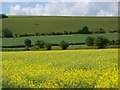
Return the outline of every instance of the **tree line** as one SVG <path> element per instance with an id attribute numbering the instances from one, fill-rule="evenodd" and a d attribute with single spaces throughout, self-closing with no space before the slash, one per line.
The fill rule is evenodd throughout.
<path id="1" fill-rule="evenodd" d="M 36 36 L 43 36 L 56 35 L 64 35 L 77 34 L 91 34 L 96 33 L 97 34 L 106 33 L 104 29 L 101 28 L 95 31 L 91 31 L 93 32 L 89 31 L 89 28 L 87 26 L 83 26 L 85 27 L 79 29 L 76 31 L 68 31 L 60 32 L 56 32 L 42 33 L 37 32 L 34 34 L 29 34 L 31 33 L 27 34 L 29 33 L 20 34 L 14 33 L 10 30 L 8 28 L 2 29 L 2 36 L 0 36 L 1 38 L 5 38 L 18 37 L 23 37 Z M 118 33 L 120 32 L 116 30 L 113 30 L 109 32 L 112 33 L 118 32 Z"/>
<path id="2" fill-rule="evenodd" d="M 52 44 L 48 42 L 46 42 L 42 40 L 37 40 L 32 47 L 32 41 L 30 39 L 26 39 L 25 38 L 24 43 L 26 47 L 25 46 L 26 50 L 30 50 L 31 47 L 32 50 L 36 50 L 42 48 L 46 48 L 47 50 L 51 50 L 52 46 Z M 63 51 L 64 50 L 67 49 L 67 48 L 69 45 L 70 44 L 64 41 L 61 41 L 59 44 L 59 45 Z"/>
<path id="3" fill-rule="evenodd" d="M 94 37 L 96 38 L 92 37 L 90 37 L 90 36 L 86 38 L 85 44 L 88 46 L 94 46 L 98 48 L 98 49 L 102 49 L 107 47 L 105 46 L 112 45 L 120 45 L 120 39 L 116 40 L 117 41 L 114 40 L 110 41 L 110 40 L 102 36 Z M 24 43 L 26 47 L 24 48 L 27 50 L 31 50 L 29 49 L 35 50 L 39 50 L 41 48 L 46 48 L 47 50 L 51 50 L 52 48 L 52 43 L 46 42 L 42 40 L 37 40 L 32 46 L 32 41 L 29 39 L 25 39 Z M 62 50 L 66 50 L 70 45 L 69 43 L 63 40 L 63 42 L 62 40 L 59 44 L 59 46 Z"/>
<path id="4" fill-rule="evenodd" d="M 116 40 L 117 41 L 113 40 L 111 41 L 105 37 L 101 36 L 95 37 L 97 38 L 91 37 L 90 36 L 86 38 L 86 45 L 89 46 L 96 46 L 98 49 L 101 48 L 99 49 L 104 48 L 109 45 L 120 45 L 120 39 Z"/>

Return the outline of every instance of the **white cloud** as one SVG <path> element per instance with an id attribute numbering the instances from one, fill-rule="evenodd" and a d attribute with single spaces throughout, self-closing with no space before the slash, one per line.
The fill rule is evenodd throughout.
<path id="1" fill-rule="evenodd" d="M 47 3 L 45 5 L 39 4 L 39 3 L 34 6 L 35 7 L 30 7 L 28 6 L 22 7 L 18 4 L 10 7 L 10 13 L 8 14 L 17 15 L 58 15 L 65 16 L 65 15 L 69 16 L 76 15 L 74 16 L 84 15 L 82 16 L 87 15 L 91 15 L 104 16 L 108 16 L 117 15 L 117 7 L 116 5 L 118 4 L 114 3 L 109 3 L 104 5 L 104 4 L 95 3 L 85 2 L 76 2 L 72 3 L 68 2 L 67 3 L 63 2 L 51 2 Z"/>
<path id="2" fill-rule="evenodd" d="M 97 14 L 97 16 L 113 16 L 113 14 L 108 12 L 106 12 L 102 10 L 100 10 Z"/>
<path id="3" fill-rule="evenodd" d="M 17 13 L 15 14 L 20 13 L 21 8 L 20 5 L 16 5 L 15 8 L 13 5 L 11 8 L 11 13 Z"/>
<path id="4" fill-rule="evenodd" d="M 87 2 L 83 2 L 79 3 L 77 2 L 73 3 L 69 3 L 68 1 L 68 3 L 62 2 L 51 2 L 47 3 L 45 6 L 38 4 L 37 4 L 33 7 L 29 7 L 25 6 L 27 7 L 22 7 L 19 5 L 11 6 L 10 9 L 10 14 L 16 15 L 18 14 L 23 15 L 21 14 L 30 15 L 78 15 L 82 14 L 83 15 L 87 14 L 88 8 L 87 8 L 89 3 Z"/>
<path id="5" fill-rule="evenodd" d="M 43 7 L 38 4 L 36 4 L 35 7 L 31 8 L 33 7 L 22 7 L 19 5 L 11 6 L 10 9 L 10 14 L 13 15 L 41 15 L 43 12 L 42 13 Z"/>

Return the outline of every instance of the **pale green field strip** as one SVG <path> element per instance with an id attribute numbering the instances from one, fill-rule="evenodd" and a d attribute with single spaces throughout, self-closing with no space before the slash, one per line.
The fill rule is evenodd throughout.
<path id="1" fill-rule="evenodd" d="M 75 35 L 65 35 L 51 36 L 41 36 L 27 37 L 13 38 L 3 38 L 2 41 L 2 46 L 13 46 L 24 45 L 24 40 L 28 38 L 29 39 L 32 41 L 32 44 L 36 43 L 34 42 L 38 40 L 43 40 L 47 42 L 49 42 L 53 44 L 58 44 L 63 40 L 69 43 L 85 43 L 86 38 L 89 36 L 95 37 L 99 36 L 103 36 L 109 39 L 110 40 L 117 40 L 118 38 L 118 34 L 87 34 L 89 35 L 85 34 L 79 34 Z"/>

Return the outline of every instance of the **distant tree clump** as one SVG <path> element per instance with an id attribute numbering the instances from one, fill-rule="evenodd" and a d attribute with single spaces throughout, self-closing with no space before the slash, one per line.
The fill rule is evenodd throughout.
<path id="1" fill-rule="evenodd" d="M 93 32 L 90 32 L 87 26 L 85 26 L 81 29 L 78 29 L 78 33 L 81 34 L 91 34 Z"/>
<path id="2" fill-rule="evenodd" d="M 2 18 L 7 18 L 9 17 L 5 14 L 0 14 L 0 18 L 4 19 Z"/>
<path id="3" fill-rule="evenodd" d="M 45 42 L 44 47 L 45 48 L 47 48 L 47 50 L 51 50 L 52 44 L 48 42 Z"/>
<path id="4" fill-rule="evenodd" d="M 24 43 L 26 47 L 30 47 L 31 45 L 31 40 L 29 39 L 25 39 Z"/>
<path id="5" fill-rule="evenodd" d="M 39 46 L 40 48 L 44 48 L 43 47 L 45 43 L 43 40 L 39 41 L 41 40 L 37 40 L 35 43 L 35 45 Z"/>
<path id="6" fill-rule="evenodd" d="M 101 48 L 105 48 L 110 41 L 106 38 L 101 36 L 97 37 L 95 40 L 95 45 L 98 46 L 96 47 L 100 49 Z"/>
<path id="7" fill-rule="evenodd" d="M 86 45 L 89 46 L 93 46 L 94 44 L 94 38 L 89 36 L 89 37 L 86 38 Z"/>
<path id="8" fill-rule="evenodd" d="M 4 37 L 8 38 L 13 37 L 13 33 L 7 28 L 5 29 L 3 29 L 2 32 L 2 36 L 4 39 Z"/>
<path id="9" fill-rule="evenodd" d="M 70 44 L 64 41 L 61 41 L 59 45 L 62 49 L 63 50 L 67 49 L 67 48 L 69 45 Z"/>

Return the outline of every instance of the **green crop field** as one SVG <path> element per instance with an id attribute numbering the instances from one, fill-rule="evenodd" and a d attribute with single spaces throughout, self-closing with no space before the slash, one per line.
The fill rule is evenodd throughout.
<path id="1" fill-rule="evenodd" d="M 5 88 L 118 88 L 118 49 L 98 49 L 96 50 L 93 49 L 89 50 L 75 50 L 55 51 L 37 51 L 17 52 L 2 52 L 3 57 L 2 58 L 2 87 Z"/>
<path id="2" fill-rule="evenodd" d="M 113 34 L 107 33 L 109 34 L 91 34 L 87 35 L 89 34 L 84 34 L 70 35 L 64 35 L 50 36 L 38 36 L 26 37 L 12 38 L 3 38 L 2 41 L 2 46 L 13 46 L 24 45 L 24 40 L 28 38 L 32 41 L 32 44 L 36 43 L 34 42 L 38 40 L 43 40 L 47 42 L 49 42 L 53 44 L 58 44 L 63 40 L 68 42 L 69 43 L 85 43 L 86 38 L 89 36 L 97 37 L 98 36 L 103 36 L 109 39 L 110 40 L 117 40 L 118 38 L 118 34 Z"/>
<path id="3" fill-rule="evenodd" d="M 115 42 L 118 38 L 119 33 L 109 33 L 109 32 L 114 30 L 118 30 L 118 17 L 93 17 L 61 16 L 10 16 L 7 18 L 2 19 L 2 28 L 6 28 L 10 29 L 13 33 L 14 35 L 17 34 L 34 34 L 37 32 L 42 33 L 57 32 L 72 31 L 76 31 L 86 25 L 89 29 L 89 31 L 95 31 L 100 30 L 101 27 L 103 29 L 107 32 L 103 34 L 78 34 L 64 35 L 36 36 L 22 37 L 4 38 L 0 38 L 0 41 L 2 41 L 2 45 L 0 42 L 0 47 L 3 46 L 7 46 L 1 49 L 1 50 L 5 51 L 4 52 L 0 52 L 1 55 L 2 53 L 2 87 L 5 88 L 118 88 L 118 53 L 118 49 L 95 49 L 95 46 L 89 46 L 83 45 L 85 42 L 87 37 L 90 36 L 95 37 L 102 36 L 108 38 L 110 41 L 115 40 Z M 58 46 L 53 45 L 51 51 L 46 51 L 43 48 L 38 51 L 21 51 L 26 49 L 28 48 L 20 47 L 16 47 L 19 46 L 24 45 L 24 43 L 25 39 L 30 39 L 32 42 L 32 46 L 38 40 L 42 40 L 46 42 L 50 42 L 52 44 L 58 44 L 63 40 L 69 43 L 76 44 L 74 45 L 70 45 L 67 49 L 69 50 L 59 50 L 62 49 Z M 30 47 L 30 50 L 32 50 L 32 47 Z M 75 50 L 73 49 L 75 49 L 80 49 L 79 50 Z M 76 45 L 79 43 L 81 45 Z M 16 50 L 22 50 L 20 51 L 20 52 Z M 114 44 L 113 47 L 111 48 L 114 48 Z M 80 50 L 81 49 L 83 49 L 85 50 Z M 0 24 L 1 26 L 1 21 Z"/>
<path id="4" fill-rule="evenodd" d="M 88 26 L 89 30 L 91 31 L 95 31 L 101 29 L 99 28 L 103 28 L 106 32 L 108 32 L 112 30 L 118 30 L 118 17 L 89 17 L 65 16 L 9 16 L 9 18 L 6 18 L 2 20 L 2 24 L 3 28 L 7 28 L 11 30 L 14 33 L 20 34 L 31 33 L 33 34 L 37 32 L 42 33 L 57 32 L 72 31 L 76 31 L 84 26 Z M 94 36 L 92 37 L 100 36 L 104 36 L 111 40 L 117 40 L 118 38 L 118 34 L 113 34 L 107 33 L 103 34 L 95 34 L 87 35 L 83 34 L 79 35 L 66 35 L 58 36 L 60 35 L 54 36 L 48 36 L 28 37 L 10 38 L 3 38 L 2 46 L 12 46 L 23 45 L 26 38 L 28 38 L 33 41 L 32 42 L 33 45 L 36 40 L 43 40 L 47 42 L 54 43 L 52 44 L 57 44 L 61 41 L 64 40 L 70 43 L 85 43 L 85 39 L 89 36 Z"/>
<path id="5" fill-rule="evenodd" d="M 89 30 L 91 31 L 95 31 L 101 28 L 102 28 L 107 32 L 113 30 L 118 30 L 118 17 L 74 17 L 76 16 L 72 17 L 66 16 L 67 17 L 59 16 L 9 16 L 9 18 L 6 18 L 2 20 L 2 24 L 3 28 L 8 28 L 14 33 L 19 33 L 17 34 L 26 33 L 35 33 L 37 32 L 42 33 L 55 32 L 72 31 L 77 31 L 78 29 L 83 27 L 84 26 L 88 26 Z"/>

